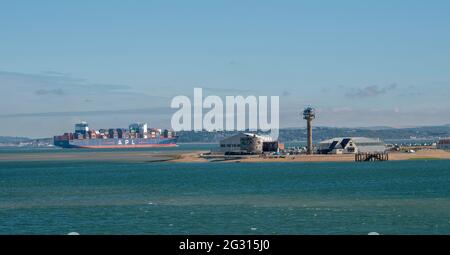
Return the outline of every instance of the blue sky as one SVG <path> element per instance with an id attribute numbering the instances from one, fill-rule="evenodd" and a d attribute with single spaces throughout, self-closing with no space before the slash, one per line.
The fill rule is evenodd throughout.
<path id="1" fill-rule="evenodd" d="M 0 135 L 47 136 L 72 129 L 74 121 L 86 120 L 96 127 L 119 127 L 135 121 L 147 121 L 153 126 L 169 126 L 171 114 L 170 99 L 176 95 L 192 96 L 194 87 L 204 87 L 209 94 L 226 95 L 279 95 L 281 104 L 281 127 L 305 126 L 299 117 L 299 110 L 310 104 L 318 109 L 317 125 L 336 126 L 405 126 L 450 124 L 450 20 L 450 1 L 365 0 L 291 1 L 194 1 L 28 1 L 2 1 L 0 12 L 0 86 L 2 93 L 0 121 Z"/>

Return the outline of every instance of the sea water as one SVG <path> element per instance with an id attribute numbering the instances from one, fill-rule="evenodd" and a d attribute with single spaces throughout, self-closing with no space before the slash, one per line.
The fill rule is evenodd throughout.
<path id="1" fill-rule="evenodd" d="M 360 234 L 365 235 L 371 232 L 383 234 L 450 234 L 450 161 L 442 160 L 352 163 L 164 163 L 69 161 L 41 162 L 0 162 L 0 234 L 66 234 L 72 232 L 83 234 Z"/>

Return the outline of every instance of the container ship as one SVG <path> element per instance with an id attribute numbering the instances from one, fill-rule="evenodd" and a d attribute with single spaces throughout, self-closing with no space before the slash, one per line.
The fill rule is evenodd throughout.
<path id="1" fill-rule="evenodd" d="M 113 129 L 104 129 L 94 130 L 90 129 L 88 123 L 84 122 L 75 125 L 75 133 L 65 133 L 63 136 L 54 136 L 54 145 L 63 148 L 90 148 L 94 149 L 99 148 L 140 148 L 163 147 L 172 147 L 177 146 L 177 137 L 173 131 L 166 129 L 165 130 L 153 128 L 148 128 L 147 123 L 139 123 L 131 124 L 128 129 L 119 128 Z"/>

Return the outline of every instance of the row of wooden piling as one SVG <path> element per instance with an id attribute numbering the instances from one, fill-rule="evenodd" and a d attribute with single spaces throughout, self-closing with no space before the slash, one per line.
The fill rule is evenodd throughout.
<path id="1" fill-rule="evenodd" d="M 359 153 L 355 154 L 355 161 L 358 162 L 377 161 L 389 161 L 389 154 L 387 153 Z"/>

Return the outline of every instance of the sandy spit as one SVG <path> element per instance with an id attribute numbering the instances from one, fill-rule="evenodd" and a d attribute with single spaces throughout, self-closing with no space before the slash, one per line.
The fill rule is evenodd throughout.
<path id="1" fill-rule="evenodd" d="M 0 154 L 0 162 L 35 161 L 112 161 L 135 162 L 164 162 L 187 163 L 198 163 L 211 162 L 200 155 L 206 151 L 179 152 L 175 153 L 158 153 L 129 151 L 123 152 L 106 152 L 88 152 L 66 153 L 12 153 Z M 222 162 L 246 162 L 250 163 L 281 162 L 352 162 L 356 159 L 354 155 L 299 155 L 297 156 L 287 156 L 283 158 L 269 158 L 257 157 L 229 160 Z M 396 152 L 388 154 L 391 161 L 406 160 L 450 159 L 450 152 L 439 150 L 424 150 L 414 153 L 404 153 Z"/>

